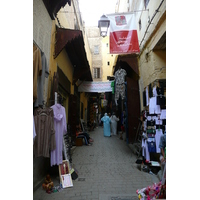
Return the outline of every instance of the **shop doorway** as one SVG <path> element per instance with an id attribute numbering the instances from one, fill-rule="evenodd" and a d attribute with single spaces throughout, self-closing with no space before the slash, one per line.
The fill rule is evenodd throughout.
<path id="1" fill-rule="evenodd" d="M 128 141 L 129 143 L 133 143 L 135 140 L 136 136 L 137 128 L 139 124 L 140 112 L 140 104 L 139 87 L 138 80 L 136 80 L 132 79 L 128 77 L 126 78 L 127 82 L 127 102 L 128 120 Z"/>

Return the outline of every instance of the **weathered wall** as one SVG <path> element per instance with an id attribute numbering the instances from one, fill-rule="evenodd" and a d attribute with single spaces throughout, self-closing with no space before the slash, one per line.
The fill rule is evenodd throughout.
<path id="1" fill-rule="evenodd" d="M 143 109 L 143 97 L 142 93 L 147 86 L 151 83 L 152 83 L 156 80 L 161 79 L 166 79 L 166 49 L 164 49 L 154 50 L 154 48 L 158 42 L 159 40 L 166 31 L 166 19 L 165 16 L 163 20 L 162 18 L 159 25 L 154 30 L 148 43 L 143 48 L 139 58 L 139 62 L 140 78 L 139 82 L 140 88 L 141 108 L 142 111 Z"/>
<path id="2" fill-rule="evenodd" d="M 84 33 L 84 39 L 85 49 L 87 57 L 91 72 L 92 74 L 92 56 L 90 48 L 89 43 L 88 37 L 86 32 L 82 32 Z"/>
<path id="3" fill-rule="evenodd" d="M 150 0 L 146 8 L 143 0 L 131 0 L 130 3 L 130 11 L 138 11 L 134 13 L 136 17 L 137 29 L 138 37 L 140 48 L 140 53 L 138 57 L 139 70 L 140 76 L 139 83 L 140 93 L 141 111 L 143 108 L 143 97 L 142 93 L 147 86 L 151 83 L 158 79 L 166 79 L 166 48 L 155 49 L 155 47 L 158 43 L 161 38 L 166 32 L 166 1 L 163 2 L 159 9 L 159 12 L 155 13 L 159 6 L 161 1 Z M 141 29 L 139 26 L 139 21 L 141 21 Z M 152 22 L 149 21 L 153 18 Z"/>
<path id="4" fill-rule="evenodd" d="M 93 79 L 93 81 L 101 81 L 102 79 L 102 75 L 103 75 L 102 72 L 102 42 L 101 44 L 102 39 L 99 34 L 99 30 L 98 27 L 86 27 L 86 32 L 88 39 L 90 49 L 91 53 L 92 61 L 92 68 L 91 73 L 92 71 L 92 78 L 94 74 L 93 68 L 101 68 L 101 73 L 100 77 L 101 77 L 100 79 Z M 94 55 L 94 46 L 96 46 L 96 44 L 99 48 L 99 54 Z"/>
<path id="5" fill-rule="evenodd" d="M 114 63 L 115 65 L 115 57 L 118 55 L 114 54 L 110 54 L 109 47 L 109 36 L 104 37 L 104 38 L 100 36 L 98 27 L 86 27 L 86 33 L 88 37 L 89 44 L 92 56 L 92 68 L 93 68 L 97 67 L 101 69 L 101 78 L 99 79 L 93 79 L 93 81 L 107 81 L 107 76 L 112 76 L 113 68 Z M 94 52 L 94 46 L 97 46 L 95 45 L 99 46 L 99 54 L 95 55 Z M 92 77 L 93 75 L 93 69 L 92 71 Z M 109 66 L 108 64 L 109 61 Z"/>
<path id="6" fill-rule="evenodd" d="M 114 61 L 116 54 L 110 54 L 110 51 L 109 36 L 107 36 L 102 39 L 102 71 L 103 69 L 102 77 L 102 81 L 107 81 L 107 76 L 112 76 Z M 109 66 L 108 64 L 109 61 Z"/>
<path id="7" fill-rule="evenodd" d="M 42 0 L 34 0 L 33 3 L 33 39 L 39 47 L 45 54 L 47 62 L 47 66 L 49 66 L 50 55 L 51 39 L 51 35 L 52 21 L 50 17 Z M 48 79 L 45 79 L 44 92 L 44 101 L 47 102 L 47 95 Z"/>
<path id="8" fill-rule="evenodd" d="M 67 3 L 66 6 L 61 8 L 59 12 L 57 14 L 58 21 L 57 19 L 55 20 L 57 25 L 61 24 L 59 25 L 63 28 L 74 29 L 74 25 L 75 19 L 73 12 L 74 14 L 74 10 L 73 6 L 69 6 Z"/>

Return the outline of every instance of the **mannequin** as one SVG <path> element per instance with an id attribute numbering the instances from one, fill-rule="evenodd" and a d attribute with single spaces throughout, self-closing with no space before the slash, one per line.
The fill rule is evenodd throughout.
<path id="1" fill-rule="evenodd" d="M 119 68 L 115 73 L 115 99 L 116 105 L 118 105 L 117 103 L 117 99 L 118 101 L 120 94 L 123 101 L 124 98 L 125 100 L 125 77 L 127 74 L 125 70 L 123 68 L 122 70 L 120 65 Z"/>

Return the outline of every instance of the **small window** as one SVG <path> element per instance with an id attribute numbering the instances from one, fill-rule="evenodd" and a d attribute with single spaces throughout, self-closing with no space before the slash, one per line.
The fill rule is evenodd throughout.
<path id="1" fill-rule="evenodd" d="M 100 78 L 100 68 L 94 68 L 94 78 Z"/>
<path id="2" fill-rule="evenodd" d="M 106 43 L 106 47 L 108 47 L 108 43 Z"/>
<path id="3" fill-rule="evenodd" d="M 109 60 L 107 63 L 108 67 L 110 64 Z"/>
<path id="4" fill-rule="evenodd" d="M 94 52 L 95 56 L 97 54 L 99 54 L 99 46 L 95 45 L 94 48 Z"/>

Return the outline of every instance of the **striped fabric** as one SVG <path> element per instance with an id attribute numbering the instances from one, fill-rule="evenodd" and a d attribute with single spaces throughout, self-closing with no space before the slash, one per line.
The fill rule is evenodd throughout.
<path id="1" fill-rule="evenodd" d="M 55 149 L 56 147 L 55 135 L 54 124 L 54 116 L 53 109 L 51 108 L 47 108 L 43 109 L 41 108 L 37 108 L 34 113 L 34 118 L 36 135 L 34 143 L 34 153 L 35 157 L 39 157 L 41 156 L 46 157 L 50 157 L 50 151 Z"/>

